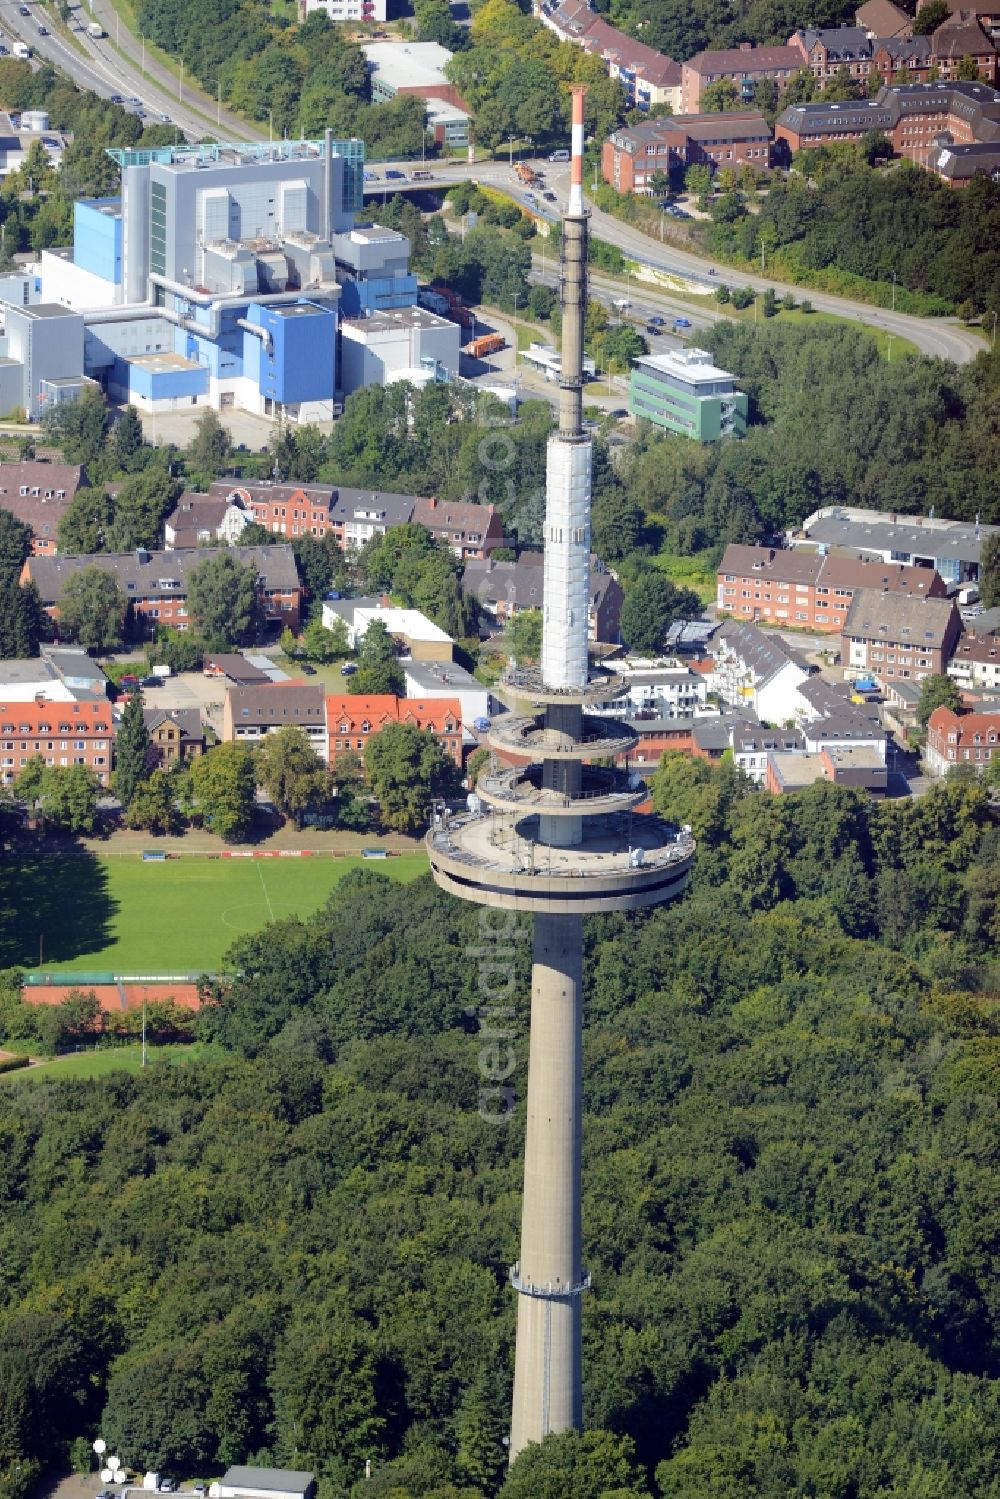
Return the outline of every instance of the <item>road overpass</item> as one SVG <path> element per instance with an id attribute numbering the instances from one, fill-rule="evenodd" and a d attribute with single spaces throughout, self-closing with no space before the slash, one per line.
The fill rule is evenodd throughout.
<path id="1" fill-rule="evenodd" d="M 975 358 L 985 347 L 982 337 L 953 318 L 922 318 L 787 283 L 770 277 L 720 267 L 720 276 L 709 276 L 710 263 L 705 257 L 663 242 L 608 215 L 590 203 L 592 231 L 596 237 L 620 249 L 624 256 L 643 266 L 714 289 L 720 278 L 752 287 L 758 294 L 771 287 L 779 298 L 789 292 L 798 299 L 807 296 L 814 308 L 909 341 L 925 355 L 964 364 Z M 415 192 L 446 188 L 467 179 L 504 192 L 523 208 L 555 225 L 568 190 L 568 166 L 541 161 L 534 163 L 545 175 L 547 189 L 556 192 L 557 202 L 547 204 L 534 190 L 525 188 L 515 176 L 508 162 L 493 161 L 474 163 L 435 163 L 417 168 L 411 162 L 371 163 L 368 170 L 379 178 L 365 182 L 365 201 L 373 203 L 398 191 Z M 641 298 L 653 309 L 671 305 L 669 292 L 660 293 L 642 283 Z M 683 310 L 699 326 L 726 315 L 707 307 L 692 313 L 688 303 Z M 419 181 L 412 178 L 414 170 L 422 173 Z"/>

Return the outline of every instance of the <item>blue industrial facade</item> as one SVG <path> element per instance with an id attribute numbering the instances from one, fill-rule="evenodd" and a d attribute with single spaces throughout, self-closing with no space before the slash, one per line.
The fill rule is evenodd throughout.
<path id="1" fill-rule="evenodd" d="M 244 372 L 257 386 L 263 398 L 284 405 L 296 405 L 329 398 L 335 384 L 336 315 L 330 309 L 303 299 L 295 303 L 278 305 L 252 304 L 245 319 L 262 330 L 262 337 L 244 330 Z"/>
<path id="2" fill-rule="evenodd" d="M 74 264 L 114 285 L 120 285 L 122 277 L 122 233 L 121 204 L 117 197 L 92 200 L 77 200 L 74 205 Z"/>
<path id="3" fill-rule="evenodd" d="M 341 316 L 351 318 L 361 317 L 380 311 L 415 306 L 417 301 L 418 283 L 416 276 L 408 272 L 385 276 L 365 275 L 358 279 L 346 279 L 341 282 L 339 305 Z"/>
<path id="4" fill-rule="evenodd" d="M 120 389 L 128 391 L 130 398 L 147 404 L 189 402 L 206 395 L 208 390 L 208 372 L 203 368 L 156 368 L 140 360 L 116 359 L 112 380 Z"/>

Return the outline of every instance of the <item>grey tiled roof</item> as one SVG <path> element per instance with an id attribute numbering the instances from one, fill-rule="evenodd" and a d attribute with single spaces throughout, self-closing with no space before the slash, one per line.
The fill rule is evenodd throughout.
<path id="1" fill-rule="evenodd" d="M 157 585 L 165 581 L 175 597 L 183 597 L 186 593 L 191 572 L 207 559 L 225 554 L 242 564 L 253 563 L 265 591 L 294 591 L 300 586 L 291 546 L 277 545 L 261 547 L 224 547 L 116 554 L 99 554 L 40 556 L 29 558 L 30 578 L 37 584 L 43 603 L 56 603 L 61 599 L 68 580 L 87 567 L 94 567 L 113 574 L 128 597 L 139 598 L 162 591 Z"/>
<path id="2" fill-rule="evenodd" d="M 957 611 L 951 600 L 922 598 L 901 594 L 884 593 L 873 590 L 861 590 L 854 596 L 844 627 L 844 635 L 867 639 L 890 641 L 941 650 L 954 620 L 958 618 Z"/>

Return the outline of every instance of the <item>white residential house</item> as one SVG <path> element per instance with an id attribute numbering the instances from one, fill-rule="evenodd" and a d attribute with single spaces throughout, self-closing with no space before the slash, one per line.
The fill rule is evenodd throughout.
<path id="1" fill-rule="evenodd" d="M 714 668 L 708 679 L 709 690 L 717 693 L 728 705 L 744 710 L 751 709 L 762 723 L 782 725 L 796 721 L 800 703 L 797 686 L 809 677 L 811 669 L 802 656 L 774 634 L 766 634 L 754 626 L 728 621 L 717 633 L 712 646 Z"/>

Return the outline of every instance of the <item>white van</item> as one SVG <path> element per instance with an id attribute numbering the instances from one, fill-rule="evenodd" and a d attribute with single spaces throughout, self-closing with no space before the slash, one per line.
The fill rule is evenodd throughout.
<path id="1" fill-rule="evenodd" d="M 548 159 L 551 162 L 564 162 L 570 160 L 570 154 L 569 150 L 564 149 L 557 150 L 549 154 Z"/>
<path id="2" fill-rule="evenodd" d="M 92 21 L 87 25 L 87 32 L 89 36 L 95 39 L 100 39 L 105 37 L 106 33 L 100 22 Z"/>
<path id="3" fill-rule="evenodd" d="M 15 41 L 12 46 L 12 55 L 16 58 L 24 60 L 30 59 L 32 55 L 31 48 L 23 42 Z"/>

